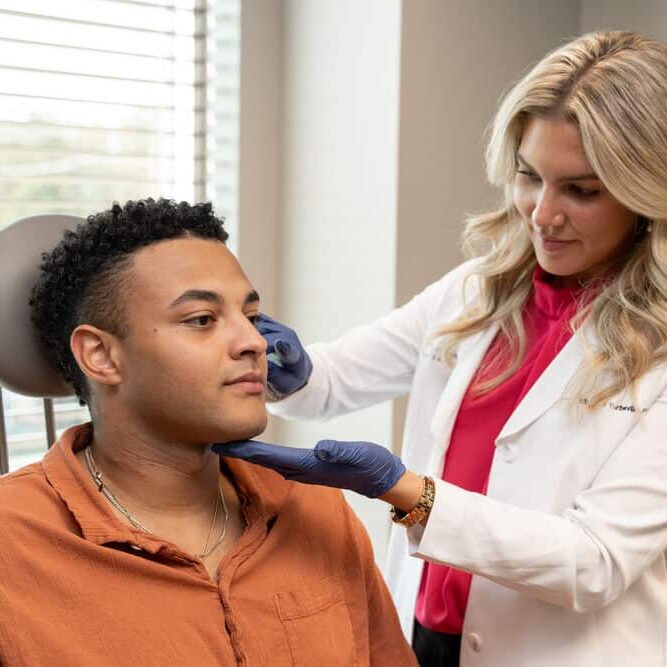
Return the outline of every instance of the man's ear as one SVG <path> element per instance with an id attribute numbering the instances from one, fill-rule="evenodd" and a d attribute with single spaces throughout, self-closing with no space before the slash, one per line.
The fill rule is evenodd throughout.
<path id="1" fill-rule="evenodd" d="M 89 380 L 98 383 L 113 386 L 120 384 L 122 380 L 122 357 L 118 338 L 112 334 L 91 325 L 84 324 L 76 327 L 70 336 L 70 347 L 73 355 L 81 370 Z"/>

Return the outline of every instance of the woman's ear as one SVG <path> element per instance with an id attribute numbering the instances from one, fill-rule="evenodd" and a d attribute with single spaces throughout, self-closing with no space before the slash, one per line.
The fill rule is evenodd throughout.
<path id="1" fill-rule="evenodd" d="M 77 363 L 84 375 L 92 382 L 113 386 L 120 384 L 122 380 L 122 366 L 120 362 L 121 355 L 118 345 L 118 338 L 112 334 L 91 325 L 84 324 L 76 327 L 70 336 L 70 348 Z"/>

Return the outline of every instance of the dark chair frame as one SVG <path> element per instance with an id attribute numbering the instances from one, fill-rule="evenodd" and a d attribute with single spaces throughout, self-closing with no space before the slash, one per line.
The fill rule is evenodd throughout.
<path id="1" fill-rule="evenodd" d="M 9 471 L 9 443 L 4 412 L 4 408 L 2 388 L 0 388 L 0 475 L 5 474 Z M 43 409 L 44 413 L 47 450 L 56 441 L 56 424 L 53 398 L 43 398 Z"/>

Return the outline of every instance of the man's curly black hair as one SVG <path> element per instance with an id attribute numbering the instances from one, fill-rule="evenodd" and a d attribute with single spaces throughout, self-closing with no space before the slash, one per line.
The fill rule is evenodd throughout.
<path id="1" fill-rule="evenodd" d="M 90 324 L 121 337 L 127 334 L 128 324 L 125 320 L 120 295 L 126 285 L 132 252 L 162 240 L 184 237 L 218 240 L 224 244 L 229 236 L 223 226 L 223 220 L 214 216 L 211 203 L 191 204 L 164 199 L 148 199 L 127 202 L 124 206 L 114 203 L 111 209 L 92 215 L 74 231 L 67 231 L 62 240 L 51 253 L 43 253 L 40 277 L 31 295 L 32 321 L 51 361 L 74 389 L 82 404 L 90 402 L 89 386 L 70 349 L 69 341 L 72 331 L 81 324 Z"/>

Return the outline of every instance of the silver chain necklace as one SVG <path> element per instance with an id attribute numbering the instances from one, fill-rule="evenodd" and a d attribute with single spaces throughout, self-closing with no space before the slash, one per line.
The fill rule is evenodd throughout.
<path id="1" fill-rule="evenodd" d="M 211 525 L 203 549 L 201 553 L 195 554 L 197 558 L 202 559 L 208 557 L 222 544 L 225 539 L 229 514 L 223 490 L 220 484 L 218 484 L 219 493 L 216 499 Z M 143 532 L 150 533 L 153 532 L 142 523 L 120 502 L 102 479 L 102 474 L 98 469 L 93 458 L 90 446 L 84 449 L 84 457 L 88 470 L 97 486 L 99 491 L 115 509 L 116 509 L 135 527 Z M 209 548 L 209 544 L 216 522 L 218 511 L 221 504 L 224 512 L 224 518 L 223 525 L 220 536 L 216 542 Z"/>

